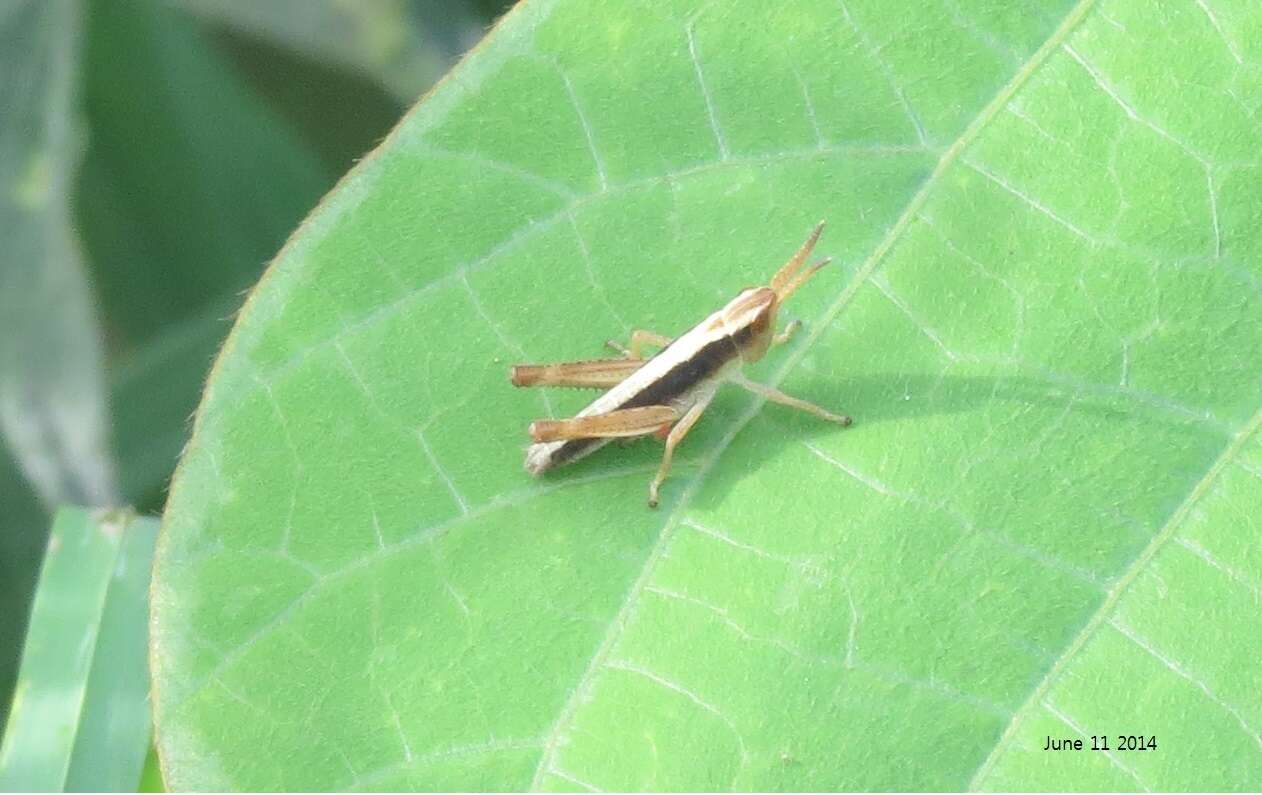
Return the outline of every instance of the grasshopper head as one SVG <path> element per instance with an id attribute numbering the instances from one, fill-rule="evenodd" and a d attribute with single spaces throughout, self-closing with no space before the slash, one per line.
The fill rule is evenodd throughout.
<path id="1" fill-rule="evenodd" d="M 774 324 L 778 301 L 776 294 L 770 287 L 747 288 L 722 309 L 722 322 L 728 333 L 739 349 L 741 358 L 747 364 L 761 359 L 769 347 L 774 336 Z"/>
<path id="2" fill-rule="evenodd" d="M 824 225 L 822 220 L 796 253 L 774 276 L 768 286 L 746 289 L 723 309 L 723 322 L 740 349 L 742 360 L 747 363 L 755 362 L 765 355 L 775 336 L 775 316 L 780 305 L 817 272 L 832 260 L 825 258 L 803 269 L 802 265 L 816 244 Z"/>

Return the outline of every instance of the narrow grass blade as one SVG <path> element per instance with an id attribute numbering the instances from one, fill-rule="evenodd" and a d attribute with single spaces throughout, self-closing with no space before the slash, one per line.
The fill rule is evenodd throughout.
<path id="1" fill-rule="evenodd" d="M 55 518 L 34 602 L 13 704 L 0 753 L 0 790 L 133 790 L 137 785 L 151 733 L 147 695 L 146 637 L 147 589 L 157 522 L 120 511 L 92 512 L 77 508 L 63 508 Z"/>

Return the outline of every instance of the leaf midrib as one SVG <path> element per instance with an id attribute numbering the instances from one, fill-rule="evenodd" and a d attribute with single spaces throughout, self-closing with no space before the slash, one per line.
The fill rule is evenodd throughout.
<path id="1" fill-rule="evenodd" d="M 1059 47 L 1085 17 L 1096 0 L 1079 0 L 1045 42 L 1017 71 L 941 156 L 937 164 L 878 245 L 857 271 L 853 279 L 811 328 L 804 343 L 796 348 L 769 380 L 772 387 L 779 385 L 879 266 L 924 205 L 946 171 L 953 166 L 961 154 Z M 664 521 L 656 542 L 589 662 L 544 740 L 543 750 L 529 789 L 537 792 L 544 776 L 550 771 L 558 742 L 578 707 L 585 699 L 598 671 L 617 642 L 645 585 L 652 576 L 658 561 L 663 557 L 683 514 L 726 448 L 762 408 L 766 399 L 754 398 L 745 412 L 734 421 L 729 431 L 717 442 Z M 1057 662 L 1057 666 L 1077 649 L 1072 647 Z M 1147 561 L 1142 553 L 1130 569 Z M 1239 445 L 1249 434 L 1242 431 L 1235 442 Z M 999 752 L 1000 742 L 986 761 Z M 974 779 L 986 768 L 984 762 Z M 1253 422 L 1262 421 L 1262 411 Z M 1177 524 L 1173 517 L 1168 526 Z"/>

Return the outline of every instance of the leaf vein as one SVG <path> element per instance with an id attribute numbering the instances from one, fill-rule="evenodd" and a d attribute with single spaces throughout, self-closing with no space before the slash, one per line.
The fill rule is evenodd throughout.
<path id="1" fill-rule="evenodd" d="M 982 763 L 968 784 L 967 790 L 975 791 L 990 772 L 1005 749 L 1011 744 L 1021 724 L 1024 715 L 1032 705 L 1040 703 L 1045 697 L 1051 686 L 1063 673 L 1071 660 L 1102 625 L 1109 620 L 1110 612 L 1115 608 L 1124 592 L 1172 537 L 1176 531 L 1225 468 L 1236 456 L 1262 424 L 1262 408 L 1254 415 L 1229 442 L 1222 453 L 1210 466 L 1203 477 L 1193 486 L 1187 498 L 1177 507 L 1163 526 L 1112 587 L 1100 605 L 1034 688 L 1026 702 L 1015 713 L 989 755 Z"/>

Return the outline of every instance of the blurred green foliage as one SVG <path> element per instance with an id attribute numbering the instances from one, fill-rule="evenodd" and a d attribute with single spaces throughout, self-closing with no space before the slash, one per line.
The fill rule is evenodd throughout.
<path id="1" fill-rule="evenodd" d="M 158 513 L 210 364 L 242 297 L 299 222 L 346 170 L 381 140 L 401 114 L 490 24 L 499 7 L 470 0 L 381 0 L 352 4 L 326 0 L 257 4 L 242 0 L 126 0 L 93 4 L 78 0 L 11 0 L 0 6 L 0 187 L 0 232 L 16 243 L 0 254 L 4 309 L 0 316 L 0 685 L 0 726 L 7 712 L 52 509 L 60 503 L 125 504 Z M 100 461 L 87 455 L 99 436 Z"/>

